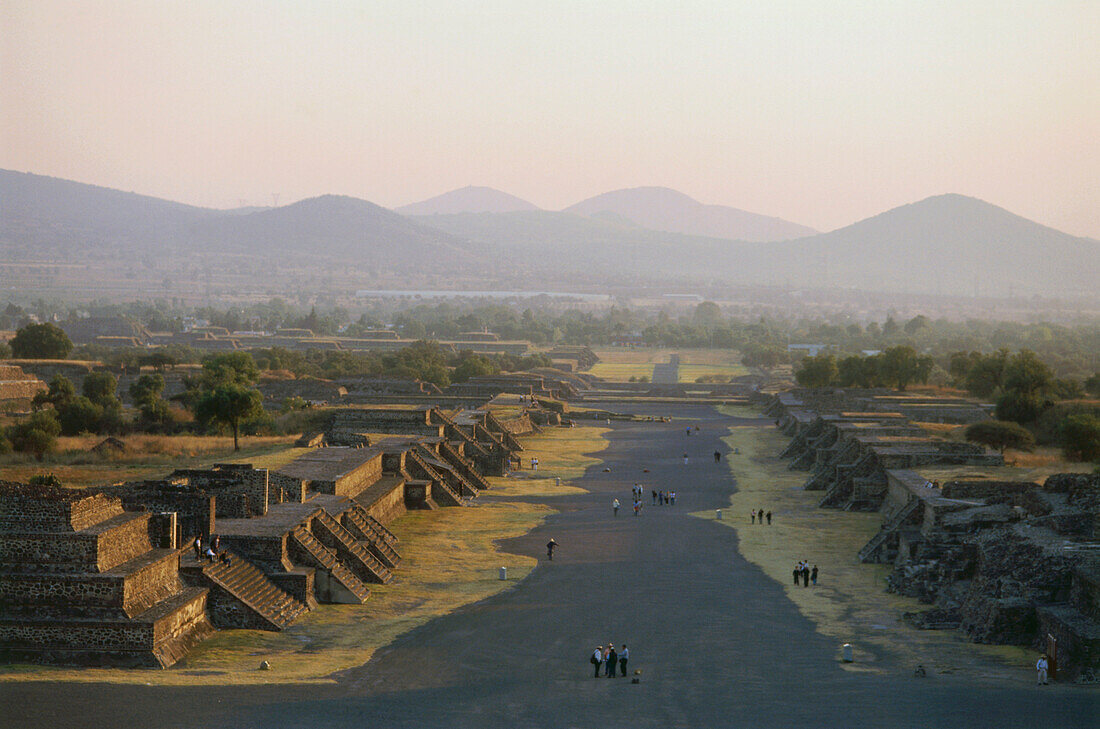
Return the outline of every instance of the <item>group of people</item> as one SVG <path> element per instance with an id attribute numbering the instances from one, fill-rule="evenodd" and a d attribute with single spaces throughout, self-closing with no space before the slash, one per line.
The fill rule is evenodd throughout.
<path id="1" fill-rule="evenodd" d="M 653 490 L 651 496 L 653 504 L 660 505 L 675 505 L 676 495 L 676 490 L 663 490 L 661 491 Z"/>
<path id="2" fill-rule="evenodd" d="M 536 471 L 538 470 L 539 462 L 538 457 L 531 457 L 529 462 L 531 470 Z M 516 470 L 523 470 L 522 461 L 523 460 L 521 456 L 516 456 L 514 463 Z"/>
<path id="3" fill-rule="evenodd" d="M 811 569 L 807 561 L 803 560 L 796 564 L 792 572 L 794 585 L 799 585 L 800 581 L 805 588 L 811 585 L 816 586 L 818 578 L 818 568 L 815 564 Z"/>
<path id="4" fill-rule="evenodd" d="M 594 667 L 594 678 L 600 677 L 602 671 L 605 677 L 616 677 L 616 668 L 618 668 L 622 677 L 627 676 L 627 665 L 629 658 L 629 650 L 626 644 L 622 644 L 621 649 L 616 651 L 613 643 L 609 642 L 607 646 L 597 646 L 590 658 L 590 662 Z"/>
<path id="5" fill-rule="evenodd" d="M 772 520 L 772 514 L 770 510 L 766 512 L 762 509 L 758 510 L 754 509 L 751 513 L 750 518 L 752 523 L 757 523 L 764 524 L 766 519 L 768 525 L 770 525 Z"/>
<path id="6" fill-rule="evenodd" d="M 200 561 L 205 558 L 208 562 L 212 564 L 217 561 L 228 566 L 232 565 L 232 559 L 229 551 L 220 551 L 220 537 L 215 534 L 204 550 L 201 536 L 196 536 L 193 545 L 196 561 Z"/>

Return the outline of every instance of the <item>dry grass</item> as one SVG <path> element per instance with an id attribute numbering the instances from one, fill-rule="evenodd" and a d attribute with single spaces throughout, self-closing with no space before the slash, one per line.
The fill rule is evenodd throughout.
<path id="1" fill-rule="evenodd" d="M 928 608 L 915 600 L 887 593 L 884 585 L 889 566 L 858 564 L 855 559 L 856 552 L 880 529 L 880 515 L 820 509 L 816 506 L 820 493 L 803 491 L 805 472 L 791 471 L 775 456 L 789 440 L 771 427 L 733 427 L 726 439 L 731 448 L 740 448 L 740 455 L 730 455 L 727 463 L 737 480 L 737 490 L 721 523 L 737 531 L 740 553 L 783 586 L 800 611 L 814 622 L 820 632 L 840 643 L 853 643 L 858 661 L 847 668 L 867 671 L 888 658 L 914 667 L 918 662 L 935 671 L 962 670 L 975 675 L 1001 675 L 1028 665 L 1030 652 L 1014 647 L 972 645 L 956 631 L 918 631 L 900 622 L 901 613 Z M 794 587 L 791 575 L 792 566 L 802 558 L 821 568 L 818 587 Z M 750 523 L 752 509 L 772 510 L 773 522 L 769 527 Z M 698 518 L 715 519 L 714 512 L 699 512 Z M 745 415 L 744 408 L 726 409 L 730 414 Z"/>
<path id="2" fill-rule="evenodd" d="M 653 365 L 667 363 L 672 354 L 680 355 L 679 379 L 680 383 L 694 383 L 697 378 L 708 375 L 739 376 L 749 373 L 747 368 L 740 364 L 740 354 L 734 350 L 635 348 L 613 348 L 595 351 L 602 360 L 591 368 L 587 373 L 613 381 L 627 381 L 632 376 L 636 378 L 644 376 L 652 379 Z"/>
<path id="3" fill-rule="evenodd" d="M 272 683 L 331 683 L 333 673 L 367 663 L 374 652 L 407 631 L 469 603 L 479 601 L 518 584 L 538 564 L 536 559 L 500 552 L 497 541 L 523 535 L 541 523 L 554 510 L 543 504 L 507 499 L 561 495 L 578 489 L 549 477 L 536 479 L 492 478 L 494 488 L 480 497 L 473 507 L 408 513 L 389 525 L 399 538 L 402 560 L 390 585 L 371 586 L 372 596 L 365 605 L 323 605 L 281 633 L 241 630 L 222 631 L 198 646 L 183 663 L 169 671 L 59 668 L 19 665 L 0 667 L 0 680 L 37 680 L 179 685 L 230 685 Z M 537 452 L 542 464 L 540 471 L 567 479 L 580 475 L 586 466 L 599 461 L 589 455 L 608 447 L 603 428 L 552 429 L 523 439 L 529 453 Z M 509 580 L 498 580 L 499 567 L 507 568 Z M 257 670 L 262 660 L 271 662 L 272 671 Z"/>

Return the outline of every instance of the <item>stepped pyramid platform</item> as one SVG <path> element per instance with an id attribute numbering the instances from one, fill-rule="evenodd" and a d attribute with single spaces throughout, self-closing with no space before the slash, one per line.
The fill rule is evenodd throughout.
<path id="1" fill-rule="evenodd" d="M 185 586 L 179 579 L 179 552 L 174 549 L 153 549 L 151 536 L 160 537 L 163 530 L 149 513 L 125 512 L 119 498 L 82 491 L 4 483 L 0 485 L 0 651 L 11 658 L 62 664 L 167 667 L 178 661 L 194 643 L 214 632 L 206 614 L 207 589 Z"/>

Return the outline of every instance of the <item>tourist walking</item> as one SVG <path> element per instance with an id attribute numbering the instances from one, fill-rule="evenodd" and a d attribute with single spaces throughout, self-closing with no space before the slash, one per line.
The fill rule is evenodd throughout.
<path id="1" fill-rule="evenodd" d="M 617 517 L 618 512 L 620 507 L 620 501 L 616 498 L 614 498 L 612 504 L 613 511 L 613 515 Z"/>
<path id="2" fill-rule="evenodd" d="M 756 520 L 756 516 L 757 512 L 754 508 L 751 513 L 751 524 L 755 524 Z"/>
<path id="3" fill-rule="evenodd" d="M 1036 664 L 1037 674 L 1037 685 L 1048 685 L 1048 670 L 1049 666 L 1048 659 L 1046 654 L 1041 654 Z"/>
<path id="4" fill-rule="evenodd" d="M 713 455 L 714 459 L 714 461 L 717 465 L 720 462 L 721 458 L 721 454 L 720 452 L 716 450 Z"/>
<path id="5" fill-rule="evenodd" d="M 556 542 L 552 537 L 547 544 L 547 552 L 548 560 L 551 561 L 553 560 L 553 556 L 554 550 L 557 546 Z"/>
<path id="6" fill-rule="evenodd" d="M 609 649 L 608 656 L 606 663 L 606 677 L 616 677 L 616 670 L 618 663 L 618 655 L 612 643 Z"/>
<path id="7" fill-rule="evenodd" d="M 600 676 L 600 670 L 604 654 L 602 645 L 597 647 L 590 658 L 590 662 L 594 665 L 594 677 L 597 678 Z"/>
<path id="8" fill-rule="evenodd" d="M 641 500 L 635 500 L 633 506 L 634 516 L 637 517 L 641 511 L 642 505 Z"/>
<path id="9" fill-rule="evenodd" d="M 818 566 L 814 565 L 810 573 L 810 578 L 812 585 L 816 586 L 818 578 Z"/>
<path id="10" fill-rule="evenodd" d="M 621 650 L 619 653 L 619 659 L 620 675 L 624 678 L 627 674 L 627 665 L 629 657 L 629 651 L 626 644 L 622 644 Z"/>
<path id="11" fill-rule="evenodd" d="M 768 525 L 770 525 L 772 520 L 772 514 L 769 510 L 766 514 L 767 522 Z"/>
<path id="12" fill-rule="evenodd" d="M 683 461 L 683 465 L 688 465 L 688 455 L 685 451 L 682 456 Z"/>
<path id="13" fill-rule="evenodd" d="M 675 506 L 676 494 L 675 490 L 673 490 L 669 492 L 670 505 Z"/>
<path id="14" fill-rule="evenodd" d="M 539 462 L 538 458 L 531 458 L 531 468 L 532 470 L 537 472 L 538 468 Z"/>
<path id="15" fill-rule="evenodd" d="M 803 587 L 809 587 L 810 572 L 811 572 L 807 562 L 804 561 L 802 565 L 801 573 L 803 581 Z"/>

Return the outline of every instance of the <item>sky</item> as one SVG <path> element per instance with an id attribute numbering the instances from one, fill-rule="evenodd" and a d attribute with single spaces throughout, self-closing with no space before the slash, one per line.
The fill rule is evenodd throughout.
<path id="1" fill-rule="evenodd" d="M 50 175 L 210 207 L 281 204 L 326 193 L 347 194 L 393 208 L 467 185 L 489 185 L 553 210 L 612 189 L 649 185 L 670 186 L 706 203 L 728 205 L 828 230 L 931 195 L 952 192 L 971 195 L 1070 233 L 1100 238 L 1100 1 L 872 0 L 868 2 L 529 0 L 307 2 L 170 0 L 127 2 L 5 0 L 0 5 L 0 168 Z"/>

